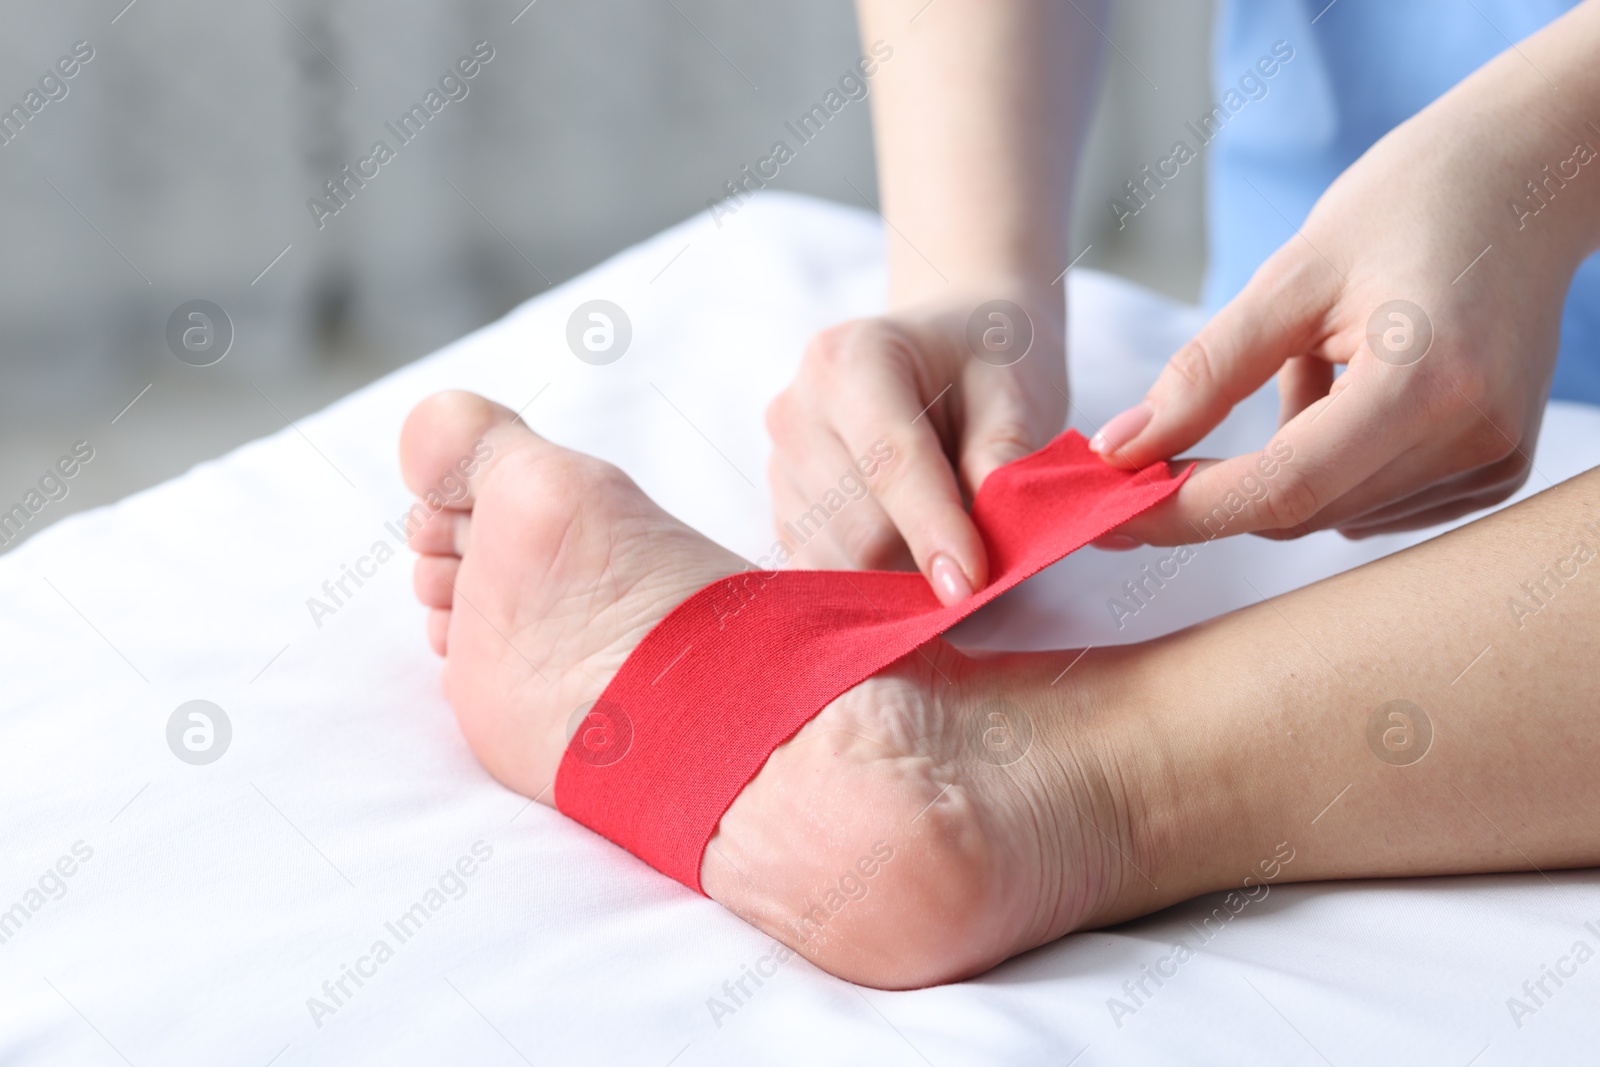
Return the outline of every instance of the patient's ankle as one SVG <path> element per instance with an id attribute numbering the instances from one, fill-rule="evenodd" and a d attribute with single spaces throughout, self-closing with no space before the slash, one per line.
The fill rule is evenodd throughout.
<path id="1" fill-rule="evenodd" d="M 1279 821 L 1267 825 L 1260 815 L 1268 783 L 1251 781 L 1274 742 L 1271 726 L 1242 711 L 1238 685 L 1217 687 L 1194 670 L 1193 650 L 1180 638 L 1091 652 L 1069 678 L 1094 661 L 1085 678 L 1095 696 L 1089 725 L 1100 746 L 1107 779 L 1114 781 L 1127 823 L 1119 841 L 1125 873 L 1120 891 L 1109 894 L 1088 926 L 1102 926 L 1137 917 L 1206 893 L 1240 888 L 1281 837 Z"/>

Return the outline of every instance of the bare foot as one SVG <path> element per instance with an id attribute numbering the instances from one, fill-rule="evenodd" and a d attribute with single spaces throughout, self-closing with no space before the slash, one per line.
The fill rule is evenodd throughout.
<path id="1" fill-rule="evenodd" d="M 1054 712 L 1038 699 L 1057 663 L 1033 658 L 972 659 L 937 640 L 837 699 L 775 752 L 723 818 L 702 863 L 702 883 L 711 897 L 836 975 L 881 988 L 911 988 L 968 977 L 1066 932 L 1147 910 L 1118 763 L 1095 729 L 1105 709 L 1085 667 L 1075 677 L 1082 714 L 1062 715 L 1060 689 L 1053 690 Z M 547 804 L 574 710 L 598 697 L 634 646 L 667 612 L 707 583 L 749 566 L 663 512 L 616 468 L 538 438 L 508 410 L 469 393 L 432 396 L 411 412 L 400 445 L 406 483 L 421 496 L 468 468 L 467 492 L 414 533 L 416 595 L 429 609 L 428 638 L 444 659 L 443 688 L 472 749 L 497 780 Z"/>

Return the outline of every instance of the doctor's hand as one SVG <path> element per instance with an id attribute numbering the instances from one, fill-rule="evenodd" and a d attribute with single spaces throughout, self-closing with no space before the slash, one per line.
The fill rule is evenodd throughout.
<path id="1" fill-rule="evenodd" d="M 938 598 L 946 604 L 962 600 L 989 580 L 983 543 L 964 506 L 992 471 L 1047 444 L 1064 426 L 1067 407 L 1063 296 L 1059 288 L 1002 287 L 1000 292 L 957 297 L 948 295 L 889 315 L 847 322 L 822 331 L 808 344 L 796 380 L 768 407 L 767 425 L 775 446 L 768 471 L 774 492 L 776 533 L 785 546 L 762 566 L 779 567 L 795 555 L 808 568 L 916 568 L 928 577 Z"/>
<path id="2" fill-rule="evenodd" d="M 1507 67 L 1498 59 L 1372 147 L 1325 192 L 1302 227 L 1257 272 L 1244 289 L 1173 356 L 1141 404 L 1109 421 L 1091 443 L 1109 464 L 1139 467 L 1189 449 L 1275 373 L 1278 378 L 1281 426 L 1262 451 L 1201 466 L 1175 498 L 1118 531 L 1138 541 L 1171 545 L 1245 532 L 1283 539 L 1330 527 L 1354 538 L 1433 525 L 1503 501 L 1525 482 L 1551 383 L 1565 295 L 1574 272 L 1600 236 L 1600 162 L 1585 144 L 1600 146 L 1600 138 L 1558 105 L 1562 98 L 1517 56 Z M 1569 180 L 1547 201 L 1532 196 L 1527 183 L 1543 179 L 1546 165 Z"/>

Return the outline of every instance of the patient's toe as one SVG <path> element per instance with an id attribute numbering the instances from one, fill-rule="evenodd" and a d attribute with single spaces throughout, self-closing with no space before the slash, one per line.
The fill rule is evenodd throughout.
<path id="1" fill-rule="evenodd" d="M 402 427 L 400 447 L 402 472 L 407 486 L 420 497 L 438 499 L 441 506 L 463 510 L 472 508 L 472 484 L 487 466 L 493 450 L 484 445 L 484 438 L 496 427 L 517 421 L 514 412 L 474 393 L 449 391 L 432 395 L 416 405 Z"/>
<path id="2" fill-rule="evenodd" d="M 455 581 L 460 565 L 460 559 L 452 556 L 421 555 L 417 560 L 414 569 L 414 587 L 417 598 L 425 606 L 438 609 L 448 609 L 452 606 Z"/>
<path id="3" fill-rule="evenodd" d="M 442 657 L 447 655 L 447 638 L 452 612 L 447 609 L 436 609 L 429 610 L 427 621 L 427 634 L 430 645 L 437 655 Z"/>
<path id="4" fill-rule="evenodd" d="M 455 557 L 459 558 L 466 553 L 472 520 L 469 512 L 442 510 L 432 515 L 424 522 L 412 529 L 407 538 L 408 545 L 415 552 L 426 555 Z"/>

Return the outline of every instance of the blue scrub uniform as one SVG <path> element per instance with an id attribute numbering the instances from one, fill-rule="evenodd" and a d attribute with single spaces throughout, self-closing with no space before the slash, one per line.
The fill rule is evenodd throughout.
<path id="1" fill-rule="evenodd" d="M 1235 296 L 1262 262 L 1292 236 L 1324 189 L 1374 142 L 1498 54 L 1575 6 L 1565 0 L 1328 0 L 1220 0 L 1212 59 L 1217 110 L 1194 118 L 1184 138 L 1191 142 L 1207 138 L 1209 260 L 1203 300 L 1213 311 Z M 1552 397 L 1600 404 L 1600 255 L 1582 263 L 1566 300 Z M 1574 181 L 1600 181 L 1600 159 L 1583 166 Z M 1600 152 L 1600 133 L 1574 130 L 1572 136 Z M 1512 216 L 1513 191 L 1508 190 L 1506 211 Z M 1549 207 L 1559 207 L 1559 189 Z M 1402 186 L 1393 195 L 1410 195 Z"/>

